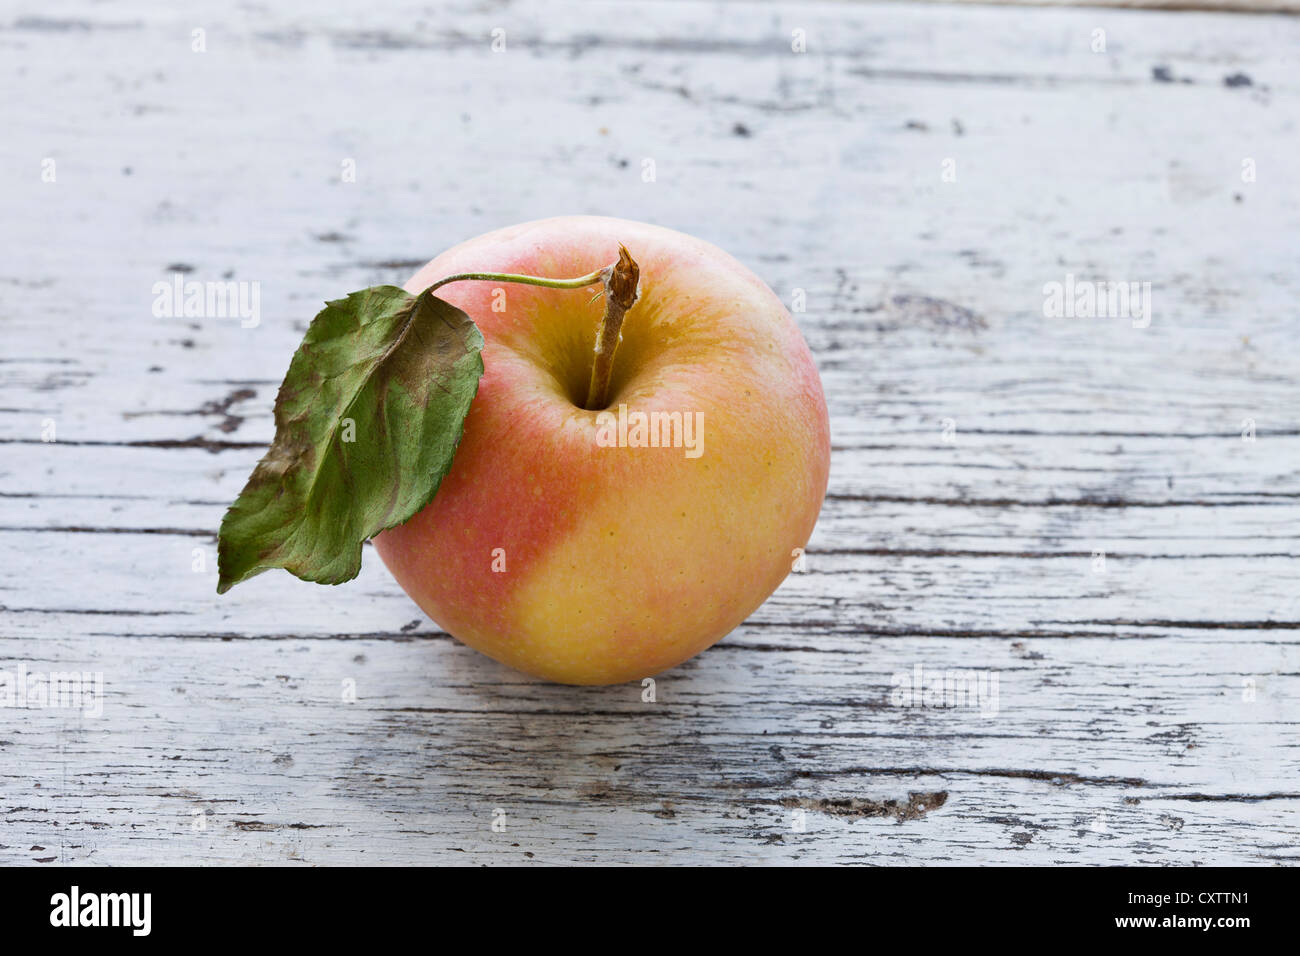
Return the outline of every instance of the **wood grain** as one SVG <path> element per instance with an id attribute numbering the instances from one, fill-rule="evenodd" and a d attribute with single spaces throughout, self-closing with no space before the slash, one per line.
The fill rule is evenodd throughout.
<path id="1" fill-rule="evenodd" d="M 0 671 L 103 673 L 103 716 L 62 709 L 0 709 L 0 860 L 14 863 L 863 863 L 1270 864 L 1297 860 L 1300 468 L 1296 156 L 1300 22 L 1281 16 L 931 6 L 659 3 L 382 4 L 348 15 L 298 0 L 197 21 L 164 3 L 73 4 L 0 22 L 2 257 L 0 261 Z M 755 270 L 795 311 L 822 370 L 835 437 L 830 492 L 807 562 L 750 621 L 706 654 L 658 678 L 652 703 L 638 685 L 577 689 L 538 683 L 464 649 L 422 616 L 368 551 L 358 581 L 327 589 L 269 573 L 217 599 L 213 533 L 270 437 L 273 392 L 308 321 L 325 298 L 406 275 L 446 246 L 499 225 L 570 211 L 657 221 L 718 243 Z M 261 322 L 154 317 L 152 286 L 175 275 L 260 282 Z M 1153 320 L 1045 318 L 1043 286 L 1065 278 L 1153 283 Z M 918 667 L 997 675 L 998 711 L 893 705 L 894 681 Z M 1091 52 L 1096 27 L 1107 29 L 1107 53 Z M 205 29 L 206 53 L 191 52 L 192 29 Z"/>
<path id="2" fill-rule="evenodd" d="M 995 4 L 1059 7 L 1154 9 L 1171 12 L 1200 11 L 1228 12 L 1242 14 L 1268 14 L 1300 12 L 1300 4 L 1292 0 L 1084 0 L 1078 3 L 1071 0 L 988 0 Z M 920 2 L 984 4 L 985 0 L 916 0 Z"/>

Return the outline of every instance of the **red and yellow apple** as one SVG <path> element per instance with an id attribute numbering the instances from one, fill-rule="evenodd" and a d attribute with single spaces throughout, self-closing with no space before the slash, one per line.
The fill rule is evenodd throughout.
<path id="1" fill-rule="evenodd" d="M 458 282 L 437 292 L 472 318 L 484 335 L 484 372 L 450 470 L 430 504 L 408 521 L 375 537 L 374 546 L 398 582 L 436 623 L 467 645 L 526 673 L 573 685 L 615 683 L 655 675 L 703 650 L 742 623 L 781 583 L 812 533 L 827 488 L 830 428 L 820 379 L 805 342 L 780 300 L 754 274 L 714 245 L 664 228 L 611 218 L 561 217 L 501 229 L 457 245 L 420 269 L 404 287 L 415 294 L 452 273 L 489 271 L 561 278 L 583 275 L 612 262 L 622 242 L 640 266 L 640 298 L 624 319 L 606 411 L 583 408 L 603 305 L 592 293 L 489 282 Z M 637 413 L 654 421 L 695 424 L 700 434 L 682 429 L 680 447 L 651 447 L 636 432 Z"/>

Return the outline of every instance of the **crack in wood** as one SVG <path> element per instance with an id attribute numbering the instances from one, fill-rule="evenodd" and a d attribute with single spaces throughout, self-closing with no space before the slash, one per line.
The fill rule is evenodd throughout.
<path id="1" fill-rule="evenodd" d="M 1169 785 L 1152 783 L 1144 779 L 1135 777 L 1089 776 L 1075 772 L 1020 769 L 940 767 L 845 767 L 832 770 L 814 770 L 791 773 L 785 780 L 787 785 L 794 785 L 798 780 L 850 776 L 900 776 L 923 777 L 935 776 L 988 777 L 1032 780 L 1048 782 L 1055 786 L 1082 785 L 1111 787 L 1146 788 Z"/>
<path id="2" fill-rule="evenodd" d="M 1047 623 L 1081 625 L 1173 628 L 1243 630 L 1291 630 L 1300 629 L 1300 621 L 1254 620 L 1223 621 L 1158 619 L 1152 620 L 1122 619 L 1098 620 L 1058 621 L 1037 621 L 1033 623 Z"/>
<path id="3" fill-rule="evenodd" d="M 217 532 L 210 529 L 158 528 L 68 526 L 0 526 L 0 532 L 42 533 L 95 534 L 147 535 L 165 535 L 209 538 L 215 540 Z"/>
<path id="4" fill-rule="evenodd" d="M 863 798 L 816 798 L 802 797 L 781 799 L 778 804 L 788 809 L 798 809 L 838 817 L 855 819 L 891 817 L 900 822 L 917 820 L 942 807 L 948 802 L 949 794 L 945 791 L 929 792 L 910 792 L 905 800 L 888 799 L 878 800 Z"/>
<path id="5" fill-rule="evenodd" d="M 122 441 L 72 440 L 61 439 L 55 442 L 44 442 L 38 439 L 0 438 L 0 444 L 39 445 L 49 449 L 61 446 L 78 447 L 110 447 L 133 448 L 174 449 L 203 449 L 213 453 L 228 450 L 265 449 L 269 446 L 266 442 L 242 442 L 210 439 L 202 436 L 195 436 L 188 439 L 165 439 Z"/>
<path id="6" fill-rule="evenodd" d="M 1300 792 L 1274 792 L 1262 794 L 1214 794 L 1192 793 L 1176 793 L 1147 797 L 1148 800 L 1173 800 L 1195 802 L 1229 802 L 1252 803 L 1279 800 L 1300 800 Z"/>
<path id="7" fill-rule="evenodd" d="M 1114 497 L 1100 498 L 1049 498 L 1038 501 L 1015 498 L 946 498 L 935 496 L 911 496 L 828 492 L 826 500 L 871 503 L 923 504 L 950 507 L 1007 509 L 1012 508 L 1092 508 L 1121 509 L 1125 508 L 1228 507 L 1252 507 L 1271 506 L 1273 502 L 1257 501 L 1219 501 L 1200 499 L 1137 500 Z"/>
<path id="8" fill-rule="evenodd" d="M 177 615 L 189 615 L 194 612 L 181 610 L 142 610 L 120 609 L 91 609 L 16 607 L 0 605 L 0 612 L 13 613 L 91 615 L 120 616 L 147 616 L 151 617 Z"/>

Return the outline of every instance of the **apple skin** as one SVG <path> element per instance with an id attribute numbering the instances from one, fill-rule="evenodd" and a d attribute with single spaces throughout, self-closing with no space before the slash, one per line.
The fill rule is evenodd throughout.
<path id="1" fill-rule="evenodd" d="M 450 471 L 430 504 L 405 523 L 379 534 L 372 543 L 395 578 L 427 615 L 460 641 L 518 670 L 564 684 L 610 684 L 652 676 L 699 653 L 742 623 L 779 586 L 812 533 L 827 489 L 830 445 L 827 409 L 815 363 L 791 316 L 769 288 L 736 260 L 703 240 L 656 226 L 608 217 L 556 217 L 497 230 L 453 247 L 419 270 L 404 287 L 414 294 L 451 273 L 489 271 L 567 278 L 588 273 L 616 260 L 621 241 L 640 265 L 640 299 L 626 315 L 611 384 L 610 410 L 703 413 L 702 454 L 690 459 L 682 447 L 603 447 L 597 443 L 597 411 L 582 409 L 603 301 L 590 290 L 566 291 L 489 281 L 464 281 L 446 285 L 437 294 L 470 314 L 485 337 L 483 376 Z"/>

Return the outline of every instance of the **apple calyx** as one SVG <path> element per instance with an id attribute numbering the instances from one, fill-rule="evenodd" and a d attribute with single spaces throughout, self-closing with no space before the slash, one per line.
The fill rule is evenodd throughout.
<path id="1" fill-rule="evenodd" d="M 358 576 L 364 541 L 411 518 L 432 500 L 450 467 L 483 371 L 483 335 L 467 313 L 431 293 L 453 281 L 482 280 L 518 283 L 561 289 L 582 289 L 601 282 L 608 302 L 598 333 L 588 407 L 603 408 L 623 316 L 636 300 L 640 269 L 621 243 L 619 260 L 588 275 L 567 279 L 496 273 L 463 273 L 442 278 L 417 295 L 391 285 L 373 286 L 327 303 L 313 320 L 292 359 L 275 401 L 275 439 L 222 519 L 218 540 L 218 594 L 268 569 L 283 568 L 303 580 L 336 585 Z"/>

